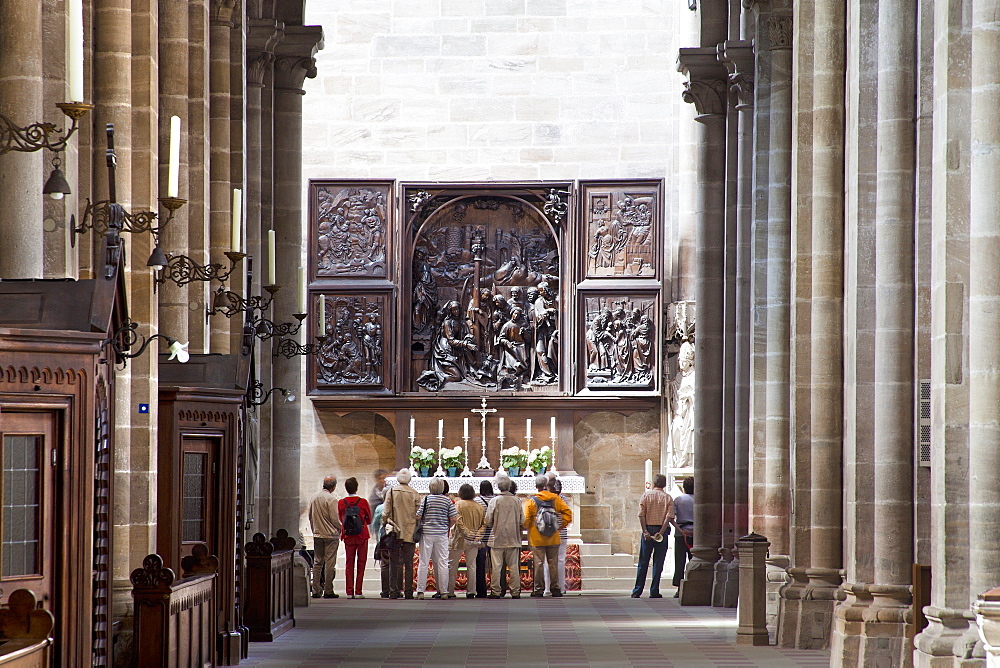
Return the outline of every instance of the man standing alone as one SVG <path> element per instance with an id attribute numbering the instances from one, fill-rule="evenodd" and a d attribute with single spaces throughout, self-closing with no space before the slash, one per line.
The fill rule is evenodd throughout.
<path id="1" fill-rule="evenodd" d="M 667 548 L 666 536 L 669 535 L 669 525 L 674 519 L 673 501 L 670 495 L 665 492 L 666 478 L 663 474 L 656 474 L 653 478 L 653 488 L 644 492 L 640 500 L 638 516 L 642 530 L 642 534 L 636 580 L 631 598 L 639 598 L 644 588 L 650 557 L 653 559 L 653 571 L 650 586 L 650 598 L 663 598 L 659 591 L 660 580 Z"/>
<path id="2" fill-rule="evenodd" d="M 324 478 L 322 489 L 310 499 L 308 510 L 309 521 L 314 538 L 314 557 L 312 573 L 312 598 L 339 598 L 332 589 L 336 573 L 336 558 L 342 527 L 338 511 L 338 500 L 334 493 L 337 485 L 337 478 L 333 474 Z"/>
<path id="3" fill-rule="evenodd" d="M 548 477 L 541 475 L 535 478 L 537 492 L 524 503 L 525 516 L 524 527 L 528 529 L 528 543 L 532 547 L 534 567 L 532 597 L 544 597 L 544 571 L 548 568 L 551 587 L 550 591 L 553 598 L 564 595 L 559 586 L 558 567 L 558 556 L 560 541 L 559 528 L 570 524 L 572 520 L 572 511 L 559 496 L 548 490 Z"/>

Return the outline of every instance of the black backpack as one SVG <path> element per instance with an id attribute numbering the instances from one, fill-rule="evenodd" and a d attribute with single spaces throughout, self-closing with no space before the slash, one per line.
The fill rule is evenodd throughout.
<path id="1" fill-rule="evenodd" d="M 536 528 L 541 535 L 546 537 L 554 535 L 559 529 L 560 518 L 555 509 L 554 500 L 545 501 L 534 495 L 533 499 L 536 505 L 536 509 L 535 524 Z"/>
<path id="2" fill-rule="evenodd" d="M 364 524 L 361 517 L 361 513 L 358 500 L 353 503 L 348 501 L 343 524 L 344 535 L 352 536 L 361 534 L 364 528 Z"/>

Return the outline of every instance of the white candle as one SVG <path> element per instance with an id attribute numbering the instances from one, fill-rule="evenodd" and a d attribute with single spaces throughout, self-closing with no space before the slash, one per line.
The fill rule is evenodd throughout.
<path id="1" fill-rule="evenodd" d="M 306 313 L 306 297 L 305 268 L 301 267 L 298 270 L 298 291 L 299 289 L 298 313 Z"/>
<path id="2" fill-rule="evenodd" d="M 409 435 L 411 439 L 415 438 L 415 420 L 411 415 L 409 425 Z"/>
<path id="3" fill-rule="evenodd" d="M 443 419 L 439 419 L 438 428 L 438 438 L 441 439 L 443 438 Z"/>
<path id="4" fill-rule="evenodd" d="M 231 252 L 240 252 L 242 247 L 241 220 L 242 222 L 242 190 L 234 187 L 232 197 L 232 203 L 231 244 Z"/>
<path id="5" fill-rule="evenodd" d="M 526 438 L 531 438 L 531 419 L 529 418 L 527 419 L 526 420 Z"/>
<path id="6" fill-rule="evenodd" d="M 651 487 L 652 479 L 652 463 L 651 459 L 646 459 L 644 464 L 645 482 L 647 484 L 647 488 Z"/>
<path id="7" fill-rule="evenodd" d="M 555 440 L 556 437 L 556 419 L 554 415 L 550 419 L 550 437 Z"/>
<path id="8" fill-rule="evenodd" d="M 465 417 L 467 418 L 464 418 L 464 433 L 463 435 L 465 439 L 468 439 L 469 435 L 469 418 Z"/>
<path id="9" fill-rule="evenodd" d="M 67 67 L 66 74 L 69 87 L 70 102 L 82 102 L 84 98 L 83 68 L 84 64 L 83 7 L 82 0 L 68 0 L 67 5 Z"/>
<path id="10" fill-rule="evenodd" d="M 501 438 L 504 437 L 504 422 L 505 418 L 500 416 L 499 421 L 499 435 Z"/>
<path id="11" fill-rule="evenodd" d="M 174 198 L 178 197 L 179 191 L 179 174 L 181 127 L 181 119 L 175 115 L 170 117 L 169 151 L 168 156 L 168 173 L 167 196 Z"/>
<path id="12" fill-rule="evenodd" d="M 276 285 L 276 245 L 275 230 L 268 230 L 268 285 Z"/>
<path id="13" fill-rule="evenodd" d="M 317 325 L 318 327 L 318 335 L 323 337 L 326 333 L 325 302 L 325 295 L 321 294 L 319 296 L 319 316 Z M 412 417 L 411 419 L 411 426 L 412 424 Z"/>

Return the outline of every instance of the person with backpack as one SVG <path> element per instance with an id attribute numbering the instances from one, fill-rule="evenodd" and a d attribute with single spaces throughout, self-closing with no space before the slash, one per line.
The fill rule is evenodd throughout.
<path id="1" fill-rule="evenodd" d="M 363 599 L 363 586 L 364 571 L 367 559 L 367 549 L 370 536 L 368 526 L 372 520 L 372 514 L 368 501 L 357 494 L 359 484 L 355 476 L 345 480 L 344 486 L 348 495 L 339 501 L 338 510 L 342 527 L 342 541 L 345 545 L 346 559 L 346 588 L 348 598 L 356 598 Z"/>
<path id="2" fill-rule="evenodd" d="M 558 567 L 558 554 L 561 541 L 559 533 L 560 526 L 568 526 L 572 521 L 573 516 L 570 507 L 556 494 L 548 490 L 548 478 L 544 475 L 540 475 L 535 478 L 536 494 L 525 500 L 524 509 L 525 518 L 523 526 L 528 529 L 528 544 L 532 548 L 534 569 L 532 597 L 544 597 L 544 574 L 547 567 L 551 584 L 550 592 L 553 597 L 561 597 L 563 593 L 559 586 Z"/>

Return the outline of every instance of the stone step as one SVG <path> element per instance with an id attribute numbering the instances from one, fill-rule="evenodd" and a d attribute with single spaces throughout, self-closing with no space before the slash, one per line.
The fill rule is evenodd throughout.
<path id="1" fill-rule="evenodd" d="M 606 543 L 589 543 L 585 542 L 580 545 L 580 550 L 581 556 L 585 557 L 593 555 L 599 555 L 604 556 L 612 554 L 610 544 Z"/>
<path id="2" fill-rule="evenodd" d="M 595 566 L 581 565 L 581 578 L 586 581 L 592 578 L 598 579 L 613 578 L 634 579 L 636 570 L 634 566 Z"/>
<path id="3" fill-rule="evenodd" d="M 595 554 L 593 555 L 581 555 L 581 565 L 588 567 L 598 567 L 600 566 L 609 567 L 613 566 L 618 567 L 634 567 L 634 560 L 632 556 L 627 554 Z"/>

